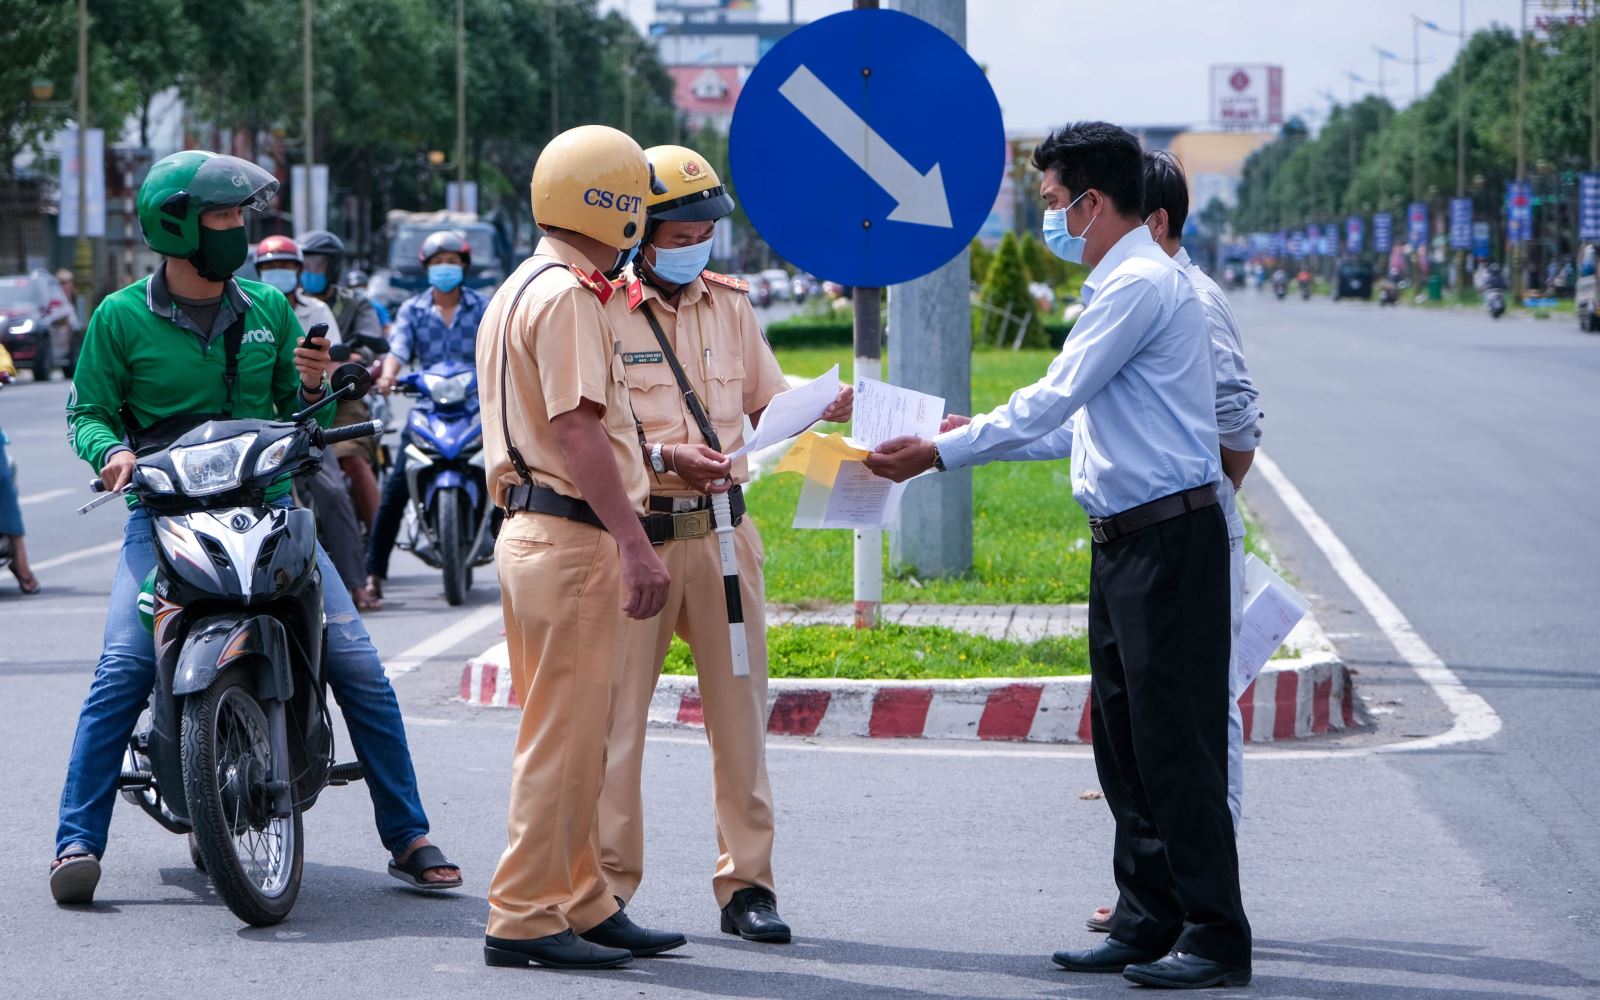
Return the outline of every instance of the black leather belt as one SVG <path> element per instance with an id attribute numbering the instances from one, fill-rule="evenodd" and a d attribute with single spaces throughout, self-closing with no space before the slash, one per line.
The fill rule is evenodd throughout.
<path id="1" fill-rule="evenodd" d="M 547 514 L 584 523 L 605 530 L 604 524 L 587 502 L 567 496 L 547 487 L 524 483 L 508 488 L 504 506 L 508 514 L 525 511 Z"/>
<path id="2" fill-rule="evenodd" d="M 641 525 L 652 544 L 658 545 L 668 541 L 702 537 L 714 531 L 709 497 L 688 498 L 654 497 L 650 499 L 651 513 L 640 517 Z M 518 484 L 507 489 L 505 508 L 508 514 L 525 511 L 545 514 L 577 521 L 605 530 L 603 523 L 587 502 L 567 496 L 547 487 L 530 484 Z M 741 521 L 746 509 L 740 488 L 735 486 L 730 492 L 730 508 L 735 526 Z M 688 509 L 674 506 L 683 503 Z"/>
<path id="3" fill-rule="evenodd" d="M 1157 524 L 1219 503 L 1215 484 L 1209 484 L 1160 498 L 1105 518 L 1089 518 L 1093 541 L 1103 544 Z"/>
<path id="4" fill-rule="evenodd" d="M 702 537 L 714 531 L 710 496 L 681 497 L 653 495 L 648 500 L 649 513 L 643 518 L 646 532 L 653 543 Z M 736 484 L 729 491 L 729 503 L 733 524 L 738 525 L 745 514 L 746 507 L 741 488 Z"/>

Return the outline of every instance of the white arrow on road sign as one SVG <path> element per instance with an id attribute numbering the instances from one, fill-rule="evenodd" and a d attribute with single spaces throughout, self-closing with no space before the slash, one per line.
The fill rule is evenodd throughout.
<path id="1" fill-rule="evenodd" d="M 888 220 L 942 228 L 954 228 L 939 165 L 935 165 L 923 175 L 802 63 L 778 89 L 781 94 L 897 203 Z"/>

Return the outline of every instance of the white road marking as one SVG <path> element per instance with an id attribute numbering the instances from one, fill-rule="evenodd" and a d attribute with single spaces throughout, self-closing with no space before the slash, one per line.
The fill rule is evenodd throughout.
<path id="1" fill-rule="evenodd" d="M 1269 456 L 1257 450 L 1255 465 L 1397 650 L 1440 699 L 1455 719 L 1451 729 L 1440 735 L 1395 743 L 1374 749 L 1388 752 L 1426 749 L 1489 738 L 1499 731 L 1503 723 L 1484 698 L 1470 691 L 1418 634 L 1410 622 L 1377 583 L 1365 572 L 1341 540 Z"/>
<path id="2" fill-rule="evenodd" d="M 390 678 L 413 671 L 431 659 L 493 624 L 502 622 L 502 607 L 496 604 L 483 607 L 409 648 L 398 656 L 385 661 L 385 672 Z"/>
<path id="3" fill-rule="evenodd" d="M 68 495 L 77 491 L 70 488 L 58 488 L 28 495 L 19 498 L 19 504 L 23 506 L 40 503 Z"/>
<path id="4" fill-rule="evenodd" d="M 54 568 L 69 563 L 106 554 L 118 552 L 121 548 L 123 543 L 121 539 L 71 552 L 38 562 L 32 563 L 31 568 L 35 572 Z"/>

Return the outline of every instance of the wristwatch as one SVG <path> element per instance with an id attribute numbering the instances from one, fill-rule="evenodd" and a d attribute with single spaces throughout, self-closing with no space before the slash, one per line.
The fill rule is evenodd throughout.
<path id="1" fill-rule="evenodd" d="M 323 398 L 330 390 L 331 384 L 327 373 L 323 372 L 319 384 L 315 386 L 307 386 L 301 381 L 300 388 L 301 393 L 307 400 Z M 318 394 L 313 398 L 313 392 Z"/>
<path id="2" fill-rule="evenodd" d="M 948 471 L 938 449 L 937 444 L 933 444 L 933 465 L 936 470 L 942 473 Z"/>
<path id="3" fill-rule="evenodd" d="M 663 448 L 663 444 L 659 442 L 652 445 L 649 456 L 650 465 L 656 474 L 664 474 L 667 470 L 662 454 Z"/>

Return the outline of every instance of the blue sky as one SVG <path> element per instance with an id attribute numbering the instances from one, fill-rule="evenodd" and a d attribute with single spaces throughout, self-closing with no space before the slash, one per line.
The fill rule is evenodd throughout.
<path id="1" fill-rule="evenodd" d="M 1286 111 L 1325 110 L 1328 104 L 1318 91 L 1329 90 L 1342 102 L 1349 96 L 1348 70 L 1376 81 L 1380 61 L 1374 45 L 1411 59 L 1413 13 L 1454 33 L 1460 21 L 1460 0 L 1341 0 L 1337 3 L 1281 0 L 968 0 L 968 45 L 975 58 L 987 66 L 1010 130 L 1030 130 L 1081 117 L 1103 118 L 1129 124 L 1203 123 L 1208 116 L 1208 67 L 1213 63 L 1275 63 L 1285 68 Z M 1421 82 L 1424 92 L 1453 59 L 1457 39 L 1425 31 L 1421 32 Z M 1468 30 L 1517 20 L 1520 0 L 1466 0 Z M 1414 92 L 1411 66 L 1389 62 L 1385 69 L 1390 99 L 1405 104 Z M 849 8 L 848 0 L 796 0 L 797 19 L 811 20 Z M 622 9 L 644 26 L 653 18 L 653 0 L 603 0 L 602 7 Z M 787 0 L 760 0 L 764 19 L 781 20 L 786 16 Z M 1377 90 L 1376 86 L 1356 86 L 1356 95 Z"/>

